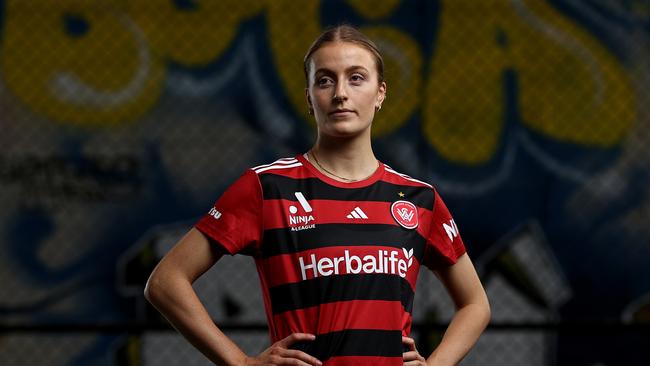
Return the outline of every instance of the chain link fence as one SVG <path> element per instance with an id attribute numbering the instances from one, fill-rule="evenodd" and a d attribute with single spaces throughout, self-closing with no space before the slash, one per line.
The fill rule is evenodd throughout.
<path id="1" fill-rule="evenodd" d="M 346 22 L 357 26 L 378 44 L 385 58 L 388 98 L 373 124 L 374 148 L 378 158 L 397 170 L 434 184 L 449 205 L 491 299 L 494 322 L 462 365 L 645 365 L 650 357 L 650 279 L 647 274 L 650 207 L 650 92 L 650 3 L 643 0 L 616 1 L 458 0 L 222 1 L 166 0 L 35 1 L 0 0 L 0 359 L 3 365 L 207 365 L 207 360 L 176 334 L 142 297 L 144 283 L 157 262 L 244 169 L 306 151 L 316 134 L 305 103 L 302 58 L 311 42 L 327 26 Z M 250 257 L 224 258 L 194 286 L 213 317 L 246 352 L 257 353 L 269 344 L 257 275 Z M 453 305 L 433 274 L 422 271 L 415 300 L 413 333 L 422 352 L 432 351 L 453 312 Z"/>

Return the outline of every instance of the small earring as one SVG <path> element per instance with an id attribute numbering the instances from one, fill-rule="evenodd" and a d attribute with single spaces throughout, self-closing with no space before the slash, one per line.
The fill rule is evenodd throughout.
<path id="1" fill-rule="evenodd" d="M 382 107 L 383 106 L 380 105 L 376 106 L 376 111 L 380 111 Z"/>
<path id="2" fill-rule="evenodd" d="M 314 112 L 313 108 L 309 108 L 308 113 L 310 114 L 308 115 L 313 115 L 314 113 Z"/>

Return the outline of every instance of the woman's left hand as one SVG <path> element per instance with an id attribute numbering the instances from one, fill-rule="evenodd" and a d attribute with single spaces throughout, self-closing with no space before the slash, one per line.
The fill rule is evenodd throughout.
<path id="1" fill-rule="evenodd" d="M 425 358 L 420 355 L 416 348 L 414 339 L 407 337 L 402 336 L 402 343 L 408 346 L 409 350 L 408 352 L 403 353 L 403 358 L 404 366 L 427 366 Z"/>

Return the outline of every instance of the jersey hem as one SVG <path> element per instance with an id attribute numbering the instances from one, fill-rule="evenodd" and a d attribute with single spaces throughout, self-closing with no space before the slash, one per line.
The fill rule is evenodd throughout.
<path id="1" fill-rule="evenodd" d="M 226 238 L 222 238 L 218 239 L 216 237 L 216 232 L 208 226 L 201 225 L 200 221 L 194 227 L 203 234 L 210 239 L 211 243 L 215 243 L 221 247 L 230 255 L 234 255 L 237 253 L 232 249 L 235 247 L 231 241 Z"/>

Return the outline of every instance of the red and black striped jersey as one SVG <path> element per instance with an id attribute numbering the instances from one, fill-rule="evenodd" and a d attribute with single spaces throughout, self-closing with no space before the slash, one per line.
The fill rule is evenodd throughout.
<path id="1" fill-rule="evenodd" d="M 212 209 L 197 223 L 196 228 L 232 254 L 242 253 L 254 257 L 259 274 L 272 341 L 277 341 L 294 332 L 314 333 L 317 339 L 299 347 L 322 361 L 327 365 L 402 365 L 402 336 L 410 333 L 413 302 L 419 269 L 422 264 L 432 269 L 453 264 L 465 251 L 457 226 L 436 190 L 430 185 L 395 171 L 382 163 L 374 174 L 365 180 L 351 183 L 340 182 L 323 175 L 303 155 L 248 169 L 217 201 Z"/>

